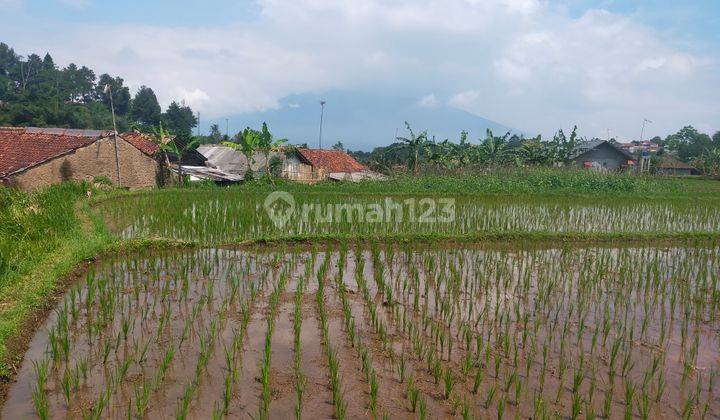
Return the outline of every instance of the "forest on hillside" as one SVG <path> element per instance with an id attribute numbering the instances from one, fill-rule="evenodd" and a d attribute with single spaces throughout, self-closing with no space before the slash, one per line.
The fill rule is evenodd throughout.
<path id="1" fill-rule="evenodd" d="M 163 111 L 151 87 L 143 86 L 132 93 L 122 77 L 102 73 L 98 76 L 93 69 L 72 63 L 64 67 L 58 66 L 48 52 L 43 55 L 31 54 L 26 57 L 21 56 L 5 43 L 0 43 L 0 126 L 24 126 L 99 129 L 112 129 L 111 96 L 117 121 L 117 127 L 120 132 L 132 129 L 147 132 L 161 123 L 180 138 L 189 138 L 198 122 L 191 108 L 175 100 Z"/>

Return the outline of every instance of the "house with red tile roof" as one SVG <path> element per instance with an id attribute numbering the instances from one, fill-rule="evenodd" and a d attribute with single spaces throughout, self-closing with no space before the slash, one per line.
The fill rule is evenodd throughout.
<path id="1" fill-rule="evenodd" d="M 97 177 L 104 177 L 128 189 L 148 188 L 156 185 L 160 167 L 156 155 L 159 148 L 149 137 L 139 133 L 125 133 L 114 136 L 112 131 L 102 130 L 87 130 L 56 128 L 17 127 L 0 127 L 0 184 L 27 190 L 33 190 L 65 181 L 90 181 Z"/>
<path id="2" fill-rule="evenodd" d="M 344 151 L 338 150 L 328 150 L 299 148 L 289 155 L 283 166 L 283 176 L 291 180 L 312 183 L 329 179 L 339 181 L 351 181 L 356 182 L 367 179 L 384 179 L 382 175 L 371 171 L 365 166 L 356 161 L 353 157 Z"/>

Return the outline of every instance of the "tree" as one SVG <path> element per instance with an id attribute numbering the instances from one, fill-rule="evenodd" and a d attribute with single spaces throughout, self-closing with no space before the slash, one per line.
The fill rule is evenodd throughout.
<path id="1" fill-rule="evenodd" d="M 178 165 L 178 173 L 180 185 L 182 185 L 183 180 L 182 159 L 188 152 L 195 149 L 199 144 L 199 139 L 195 138 L 182 145 L 177 136 L 173 137 L 168 130 L 164 129 L 161 121 L 156 128 L 154 127 L 151 132 L 151 136 L 160 149 L 164 153 L 166 164 L 169 164 L 168 153 L 172 153 L 177 157 Z"/>
<path id="2" fill-rule="evenodd" d="M 192 135 L 192 130 L 197 124 L 197 119 L 190 108 L 187 106 L 178 104 L 177 102 L 173 101 L 163 115 L 163 119 L 168 129 L 178 137 L 184 140 L 189 140 Z"/>
<path id="3" fill-rule="evenodd" d="M 110 97 L 105 91 L 105 86 L 110 84 L 118 130 L 123 131 L 129 128 L 128 119 L 134 119 L 130 114 L 133 109 L 129 89 L 125 86 L 122 78 L 103 74 L 98 79 L 92 69 L 72 63 L 63 69 L 59 69 L 50 54 L 31 54 L 26 58 L 18 55 L 6 44 L 0 42 L 0 124 L 22 126 L 50 126 L 76 128 L 107 129 L 113 128 L 110 101 Z M 155 112 L 144 112 L 140 122 L 157 124 L 160 119 L 154 116 Z M 137 108 L 141 108 L 142 100 L 137 98 Z"/>
<path id="4" fill-rule="evenodd" d="M 343 151 L 345 150 L 343 143 L 340 141 L 337 142 L 337 143 L 332 146 L 332 150 Z"/>
<path id="5" fill-rule="evenodd" d="M 270 167 L 271 154 L 280 152 L 287 142 L 287 139 L 275 139 L 268 129 L 267 124 L 263 122 L 259 137 L 259 149 L 265 153 L 265 167 L 267 175 L 272 182 Z"/>
<path id="6" fill-rule="evenodd" d="M 699 156 L 693 158 L 691 162 L 694 167 L 699 170 L 706 175 L 716 176 L 720 176 L 720 148 L 715 148 L 708 151 Z"/>
<path id="7" fill-rule="evenodd" d="M 97 99 L 106 105 L 108 110 L 111 110 L 110 94 L 106 93 L 105 86 L 109 85 L 111 89 L 112 99 L 112 105 L 117 116 L 125 116 L 129 112 L 131 96 L 129 90 L 129 88 L 123 85 L 124 81 L 122 78 L 118 77 L 113 78 L 107 74 L 102 74 L 99 79 L 95 91 Z"/>
<path id="8" fill-rule="evenodd" d="M 62 74 L 60 78 L 60 88 L 63 96 L 72 103 L 87 103 L 92 101 L 94 91 L 95 79 L 95 75 L 93 71 L 84 66 L 79 68 L 73 63 L 72 63 L 62 70 Z"/>
<path id="9" fill-rule="evenodd" d="M 416 176 L 418 173 L 421 156 L 426 155 L 432 147 L 432 143 L 427 139 L 427 131 L 424 131 L 416 135 L 406 120 L 405 125 L 409 133 L 410 137 L 397 137 L 397 139 L 400 143 L 395 149 L 405 150 L 408 152 L 409 158 L 407 161 L 407 168 Z"/>
<path id="10" fill-rule="evenodd" d="M 222 140 L 223 142 L 223 137 L 224 137 L 219 128 L 219 124 L 212 124 L 210 128 L 210 135 L 208 136 L 208 140 L 209 142 L 215 144 L 219 144 Z"/>
<path id="11" fill-rule="evenodd" d="M 479 145 L 478 152 L 480 162 L 492 166 L 505 164 L 509 153 L 509 149 L 507 141 L 508 134 L 502 137 L 494 136 L 491 130 L 487 128 L 485 140 Z"/>
<path id="12" fill-rule="evenodd" d="M 698 132 L 693 126 L 686 126 L 676 133 L 668 136 L 665 141 L 667 146 L 672 150 L 677 152 L 678 156 L 683 160 L 688 161 L 705 153 L 713 149 L 713 140 L 706 134 Z"/>
<path id="13" fill-rule="evenodd" d="M 248 161 L 249 171 L 251 171 L 250 165 L 256 151 L 262 151 L 265 156 L 265 171 L 272 183 L 271 164 L 271 154 L 281 152 L 287 142 L 287 139 L 274 139 L 268 128 L 266 123 L 264 122 L 260 131 L 255 130 L 248 127 L 244 130 L 235 136 L 236 142 L 223 142 L 222 144 L 236 150 L 240 150 L 246 157 Z"/>
<path id="14" fill-rule="evenodd" d="M 222 142 L 223 145 L 241 151 L 246 157 L 248 164 L 248 169 L 247 173 L 251 174 L 252 174 L 252 169 L 251 164 L 254 158 L 254 154 L 260 148 L 260 132 L 247 127 L 241 132 L 237 133 L 234 137 L 235 141 L 232 142 L 228 141 Z M 249 180 L 248 175 L 246 174 L 246 180 Z"/>
<path id="15" fill-rule="evenodd" d="M 161 115 L 161 109 L 156 96 L 152 89 L 143 85 L 136 94 L 132 102 L 130 115 L 133 120 L 143 126 L 148 127 L 157 125 L 160 121 Z"/>

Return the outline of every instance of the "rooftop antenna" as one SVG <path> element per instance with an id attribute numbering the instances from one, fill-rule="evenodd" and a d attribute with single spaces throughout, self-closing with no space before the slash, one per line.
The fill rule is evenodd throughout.
<path id="1" fill-rule="evenodd" d="M 640 172 L 642 172 L 646 170 L 649 170 L 649 159 L 644 153 L 646 152 L 641 152 L 640 167 L 639 165 Z M 652 123 L 652 121 L 646 118 L 643 119 L 639 143 L 642 146 L 643 139 L 646 123 Z"/>
<path id="2" fill-rule="evenodd" d="M 639 141 L 642 143 L 645 129 L 646 123 L 653 123 L 652 121 L 645 118 L 643 120 L 640 137 Z"/>
<path id="3" fill-rule="evenodd" d="M 323 100 L 320 101 L 321 109 L 320 121 L 319 140 L 319 149 L 322 150 L 322 129 L 323 125 L 324 105 L 327 103 Z"/>
<path id="4" fill-rule="evenodd" d="M 104 89 L 104 93 L 109 94 L 110 101 L 113 126 L 114 144 L 115 153 L 116 161 L 116 167 L 118 183 L 118 187 L 122 187 L 121 180 L 121 176 L 119 159 L 118 142 L 118 134 L 116 126 L 116 120 L 114 112 L 114 108 L 113 97 L 111 88 L 110 84 L 106 84 Z"/>

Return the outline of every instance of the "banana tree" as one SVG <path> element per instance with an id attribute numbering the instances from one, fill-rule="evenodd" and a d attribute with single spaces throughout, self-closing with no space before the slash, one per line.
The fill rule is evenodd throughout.
<path id="1" fill-rule="evenodd" d="M 412 171 L 413 175 L 417 177 L 421 156 L 429 153 L 433 147 L 434 143 L 428 140 L 427 131 L 424 131 L 416 135 L 407 121 L 405 125 L 409 133 L 410 137 L 397 137 L 396 139 L 401 142 L 401 144 L 392 149 L 407 150 L 409 155 L 408 160 L 408 170 Z"/>
<path id="2" fill-rule="evenodd" d="M 265 166 L 266 174 L 273 184 L 274 184 L 270 170 L 270 165 L 271 155 L 274 153 L 278 153 L 282 151 L 287 142 L 287 139 L 274 139 L 272 134 L 268 130 L 267 124 L 263 122 L 259 137 L 259 149 L 265 154 Z"/>
<path id="3" fill-rule="evenodd" d="M 504 163 L 509 153 L 509 148 L 506 139 L 507 135 L 502 137 L 493 136 L 492 130 L 488 129 L 486 138 L 478 147 L 479 159 L 484 163 L 491 166 Z"/>
<path id="4" fill-rule="evenodd" d="M 248 127 L 236 136 L 238 142 L 229 142 L 231 141 L 222 142 L 222 145 L 232 148 L 241 152 L 246 157 L 248 164 L 248 171 L 252 171 L 252 161 L 253 161 L 255 152 L 260 148 L 260 133 Z"/>
<path id="5" fill-rule="evenodd" d="M 177 157 L 178 163 L 178 168 L 179 184 L 182 185 L 183 176 L 182 165 L 182 159 L 188 152 L 197 148 L 200 142 L 200 138 L 195 138 L 183 145 L 178 144 L 178 138 L 170 136 L 170 132 L 163 127 L 162 123 L 160 123 L 157 128 L 153 128 L 151 136 L 164 155 L 166 163 L 169 168 L 169 161 L 168 154 L 171 153 Z"/>

